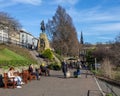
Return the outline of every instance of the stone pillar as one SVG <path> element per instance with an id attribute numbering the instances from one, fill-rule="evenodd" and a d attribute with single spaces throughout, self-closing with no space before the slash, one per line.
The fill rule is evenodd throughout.
<path id="1" fill-rule="evenodd" d="M 38 52 L 40 52 L 40 53 L 47 49 L 51 49 L 50 46 L 48 39 L 46 34 L 42 32 L 41 34 L 40 32 L 40 35 L 38 43 Z"/>

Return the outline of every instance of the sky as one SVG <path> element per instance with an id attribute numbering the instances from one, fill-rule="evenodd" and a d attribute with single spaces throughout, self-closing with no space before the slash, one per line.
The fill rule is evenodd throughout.
<path id="1" fill-rule="evenodd" d="M 57 9 L 58 5 L 62 6 L 71 17 L 73 21 L 74 26 L 75 26 L 78 37 L 78 39 L 80 39 L 81 31 L 83 34 L 84 42 L 91 43 L 91 44 L 100 43 L 106 43 L 106 42 L 115 40 L 116 36 L 120 33 L 120 0 L 0 0 L 0 11 L 8 13 L 10 16 L 18 20 L 22 26 L 22 30 L 23 29 L 30 33 L 34 36 L 38 38 L 41 32 L 40 28 L 40 24 L 43 19 L 45 23 L 45 25 L 48 21 L 49 18 L 51 20 L 53 16 L 54 16 Z"/>

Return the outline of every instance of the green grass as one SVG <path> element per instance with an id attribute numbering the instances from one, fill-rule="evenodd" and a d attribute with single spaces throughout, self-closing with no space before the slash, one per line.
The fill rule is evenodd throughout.
<path id="1" fill-rule="evenodd" d="M 37 61 L 33 58 L 28 49 L 23 48 L 19 46 L 11 45 L 0 44 L 0 68 L 2 68 L 6 69 L 10 67 L 11 66 L 15 67 L 24 66 L 29 66 L 29 64 L 37 64 Z"/>
<path id="2" fill-rule="evenodd" d="M 115 70 L 117 71 L 114 73 L 115 80 L 119 80 L 120 82 L 120 71 L 119 70 Z"/>
<path id="3" fill-rule="evenodd" d="M 36 63 L 36 60 L 33 58 L 28 49 L 20 47 L 21 46 L 9 45 L 4 47 L 16 53 L 16 54 L 20 54 L 19 55 L 24 57 L 30 60 L 28 61 L 31 61 L 31 63 Z"/>
<path id="4" fill-rule="evenodd" d="M 6 48 L 5 48 L 1 50 L 0 51 L 0 61 L 3 60 L 28 60 L 22 56 L 21 56 L 10 50 Z"/>
<path id="5" fill-rule="evenodd" d="M 107 96 L 114 96 L 110 93 L 108 94 L 105 95 Z"/>

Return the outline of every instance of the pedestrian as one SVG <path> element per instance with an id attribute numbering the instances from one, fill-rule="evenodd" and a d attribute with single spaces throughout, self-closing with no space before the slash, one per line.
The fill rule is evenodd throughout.
<path id="1" fill-rule="evenodd" d="M 62 66 L 62 71 L 64 75 L 65 79 L 66 78 L 66 74 L 68 69 L 67 66 L 67 64 L 65 60 L 62 61 L 62 65 L 61 68 Z"/>

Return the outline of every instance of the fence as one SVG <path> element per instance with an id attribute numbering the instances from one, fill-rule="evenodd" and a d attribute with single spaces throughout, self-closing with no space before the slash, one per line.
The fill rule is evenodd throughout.
<path id="1" fill-rule="evenodd" d="M 4 43 L 5 44 L 12 44 L 24 47 L 24 48 L 33 49 L 32 45 L 33 47 L 33 45 L 28 43 L 24 43 L 16 40 L 13 40 L 13 39 L 0 36 L 0 44 Z M 36 48 L 34 45 L 34 49 L 37 49 L 37 45 Z"/>

